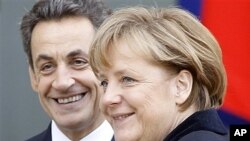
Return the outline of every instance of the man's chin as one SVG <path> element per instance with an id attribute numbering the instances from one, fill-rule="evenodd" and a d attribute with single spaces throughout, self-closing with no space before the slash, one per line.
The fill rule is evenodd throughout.
<path id="1" fill-rule="evenodd" d="M 61 128 L 71 130 L 71 129 L 73 130 L 77 130 L 78 128 L 82 128 L 80 127 L 85 123 L 82 123 L 82 120 L 78 120 L 74 118 L 70 118 L 70 119 L 65 118 L 60 120 L 55 121 L 58 127 L 59 126 Z"/>

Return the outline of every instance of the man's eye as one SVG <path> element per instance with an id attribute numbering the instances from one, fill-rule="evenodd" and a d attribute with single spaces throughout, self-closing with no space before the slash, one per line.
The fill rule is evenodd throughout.
<path id="1" fill-rule="evenodd" d="M 88 65 L 88 61 L 84 59 L 74 59 L 71 63 L 72 65 L 78 69 L 82 69 L 83 68 L 87 65 Z"/>
<path id="2" fill-rule="evenodd" d="M 54 65 L 50 63 L 47 63 L 43 65 L 42 66 L 40 70 L 42 74 L 48 74 L 52 72 L 54 68 Z"/>
<path id="3" fill-rule="evenodd" d="M 83 65 L 87 63 L 87 61 L 82 59 L 75 59 L 73 62 L 74 65 Z"/>

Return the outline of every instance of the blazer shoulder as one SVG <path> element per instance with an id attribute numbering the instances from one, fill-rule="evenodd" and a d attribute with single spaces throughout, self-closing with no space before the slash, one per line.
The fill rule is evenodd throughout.
<path id="1" fill-rule="evenodd" d="M 228 134 L 222 135 L 223 134 L 218 134 L 214 132 L 201 130 L 199 131 L 195 131 L 188 134 L 182 137 L 179 141 L 191 141 L 195 139 L 195 140 L 204 141 L 229 141 L 229 137 Z"/>

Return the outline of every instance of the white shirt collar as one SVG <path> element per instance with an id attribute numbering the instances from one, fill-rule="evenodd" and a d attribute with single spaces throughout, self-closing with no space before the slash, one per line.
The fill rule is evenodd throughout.
<path id="1" fill-rule="evenodd" d="M 81 141 L 111 141 L 111 140 L 113 136 L 113 132 L 112 128 L 109 123 L 105 120 L 101 125 L 89 134 L 80 140 Z M 62 133 L 53 120 L 52 121 L 51 129 L 52 135 L 52 141 L 70 141 L 70 140 L 67 136 Z"/>

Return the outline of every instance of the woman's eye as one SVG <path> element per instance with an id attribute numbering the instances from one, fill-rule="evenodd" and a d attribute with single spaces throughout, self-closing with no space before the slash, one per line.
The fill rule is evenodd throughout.
<path id="1" fill-rule="evenodd" d="M 130 77 L 123 77 L 122 80 L 123 83 L 127 84 L 131 84 L 136 81 L 136 80 Z"/>
<path id="2" fill-rule="evenodd" d="M 108 86 L 108 82 L 105 80 L 100 82 L 102 83 L 100 85 L 105 88 Z"/>
<path id="3" fill-rule="evenodd" d="M 108 86 L 108 81 L 104 80 L 103 82 L 102 80 L 100 86 L 104 89 L 104 93 L 105 92 Z"/>

